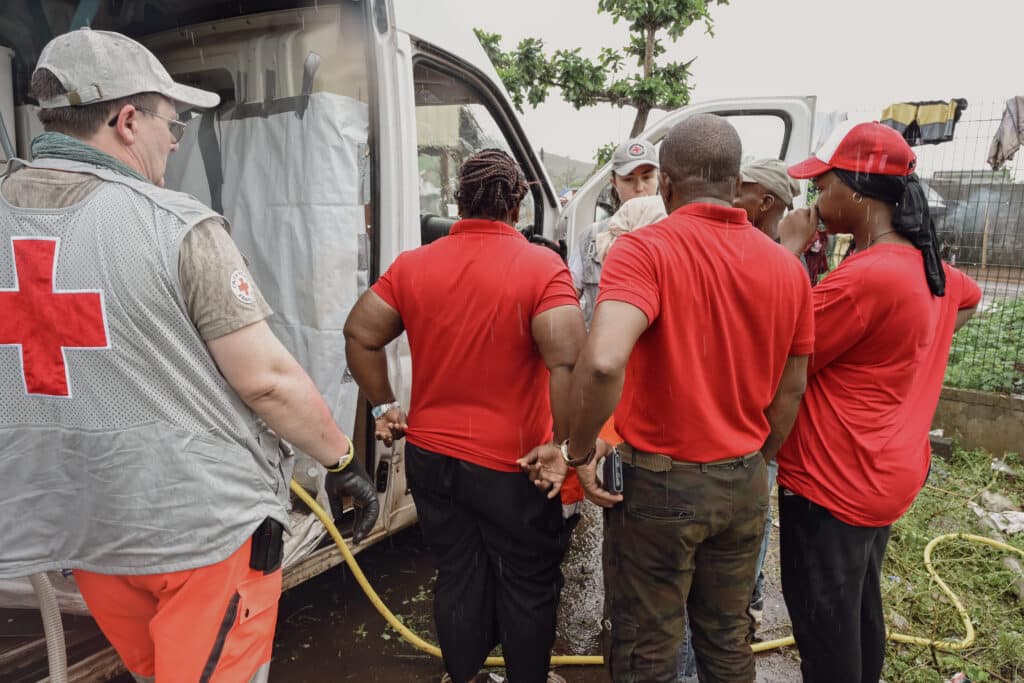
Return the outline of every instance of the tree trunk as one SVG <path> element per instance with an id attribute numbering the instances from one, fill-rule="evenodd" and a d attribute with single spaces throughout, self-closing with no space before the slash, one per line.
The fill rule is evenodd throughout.
<path id="1" fill-rule="evenodd" d="M 646 126 L 651 107 L 645 105 L 641 105 L 637 107 L 637 111 L 630 135 L 631 138 L 636 137 L 643 131 Z"/>
<path id="2" fill-rule="evenodd" d="M 649 78 L 653 70 L 654 53 L 656 30 L 654 27 L 647 27 L 645 37 L 645 50 L 643 68 L 643 78 Z M 630 135 L 631 138 L 639 135 L 645 129 L 650 111 L 650 106 L 643 104 L 636 105 L 637 111 Z"/>

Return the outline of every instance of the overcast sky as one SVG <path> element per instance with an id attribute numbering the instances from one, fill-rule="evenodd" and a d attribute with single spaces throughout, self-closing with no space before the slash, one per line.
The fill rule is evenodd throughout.
<path id="1" fill-rule="evenodd" d="M 885 105 L 897 101 L 966 97 L 971 103 L 966 118 L 999 118 L 1004 99 L 1024 92 L 1024 2 L 1018 0 L 732 0 L 729 6 L 712 8 L 716 37 L 705 36 L 702 25 L 694 27 L 669 49 L 668 59 L 686 60 L 696 56 L 691 83 L 694 102 L 727 97 L 779 95 L 818 95 L 818 111 L 850 110 L 857 119 L 876 118 Z M 626 26 L 612 24 L 609 15 L 596 13 L 597 0 L 513 0 L 509 2 L 470 0 L 441 0 L 482 29 L 503 35 L 506 50 L 527 35 L 542 38 L 548 49 L 580 47 L 592 57 L 604 46 L 619 48 L 626 43 Z M 628 136 L 635 110 L 602 105 L 577 112 L 555 95 L 534 111 L 527 106 L 523 119 L 535 147 L 589 161 L 597 145 Z M 977 136 L 991 138 L 996 123 L 977 124 Z"/>

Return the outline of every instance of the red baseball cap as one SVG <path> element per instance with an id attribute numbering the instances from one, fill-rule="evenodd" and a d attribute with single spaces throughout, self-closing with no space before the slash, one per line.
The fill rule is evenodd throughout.
<path id="1" fill-rule="evenodd" d="M 877 122 L 861 123 L 856 124 L 848 122 L 838 127 L 826 140 L 814 156 L 789 168 L 788 172 L 791 177 L 799 179 L 816 178 L 835 168 L 861 173 L 902 176 L 907 176 L 914 172 L 917 157 L 902 136 L 895 130 Z"/>

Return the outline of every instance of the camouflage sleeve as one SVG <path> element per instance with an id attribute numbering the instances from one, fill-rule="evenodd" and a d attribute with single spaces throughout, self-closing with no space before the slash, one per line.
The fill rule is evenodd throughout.
<path id="1" fill-rule="evenodd" d="M 178 273 L 182 296 L 188 315 L 204 340 L 212 340 L 268 318 L 273 312 L 255 284 L 243 258 L 221 221 L 210 219 L 197 224 L 185 237 L 179 251 Z"/>

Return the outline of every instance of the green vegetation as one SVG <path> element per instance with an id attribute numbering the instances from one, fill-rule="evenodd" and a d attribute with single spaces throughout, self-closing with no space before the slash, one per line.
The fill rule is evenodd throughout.
<path id="1" fill-rule="evenodd" d="M 665 36 L 674 44 L 692 24 L 703 23 L 708 34 L 713 33 L 712 6 L 728 4 L 728 0 L 597 0 L 597 12 L 609 14 L 613 23 L 623 22 L 629 25 L 629 43 L 621 49 L 603 48 L 595 59 L 582 56 L 581 48 L 556 50 L 551 56 L 545 54 L 543 41 L 537 38 L 524 38 L 513 50 L 504 51 L 501 46 L 502 36 L 476 29 L 476 34 L 495 67 L 516 106 L 521 112 L 524 101 L 535 107 L 545 101 L 551 88 L 558 87 L 564 100 L 578 109 L 600 103 L 635 107 L 636 113 L 630 137 L 635 137 L 644 129 L 652 109 L 672 110 L 688 104 L 690 97 L 690 67 L 693 61 L 658 63 L 667 49 L 660 36 Z M 603 163 L 599 150 L 598 165 Z"/>
<path id="2" fill-rule="evenodd" d="M 1024 394 L 1024 297 L 997 301 L 986 311 L 980 313 L 955 335 L 950 354 L 945 383 L 950 386 L 990 392 Z"/>
<path id="3" fill-rule="evenodd" d="M 925 544 L 940 534 L 959 532 L 986 535 L 968 504 L 980 501 L 983 491 L 998 492 L 1018 504 L 1024 501 L 1024 459 L 1009 454 L 1004 461 L 1019 475 L 1013 478 L 992 469 L 992 456 L 984 451 L 956 450 L 950 462 L 935 459 L 929 482 L 907 514 L 893 526 L 881 580 L 888 624 L 895 631 L 932 639 L 962 640 L 964 627 L 956 611 L 926 573 L 922 560 Z M 889 643 L 883 680 L 902 683 L 941 683 L 961 670 L 975 683 L 1024 680 L 1024 601 L 1015 593 L 1014 584 L 1020 577 L 1003 565 L 999 550 L 957 539 L 939 546 L 932 555 L 935 569 L 964 603 L 978 635 L 973 646 L 959 653 L 946 653 L 932 648 Z M 1024 549 L 1024 541 L 1018 536 L 1008 542 Z"/>
<path id="4" fill-rule="evenodd" d="M 418 586 L 415 594 L 408 598 L 401 601 L 402 611 L 395 609 L 395 615 L 398 621 L 417 634 L 431 642 L 437 643 L 435 626 L 429 604 L 433 598 L 433 590 L 437 575 L 436 570 L 429 579 Z M 389 624 L 385 623 L 384 628 L 380 635 L 381 640 L 389 641 L 393 638 L 404 642 L 399 633 Z"/>

